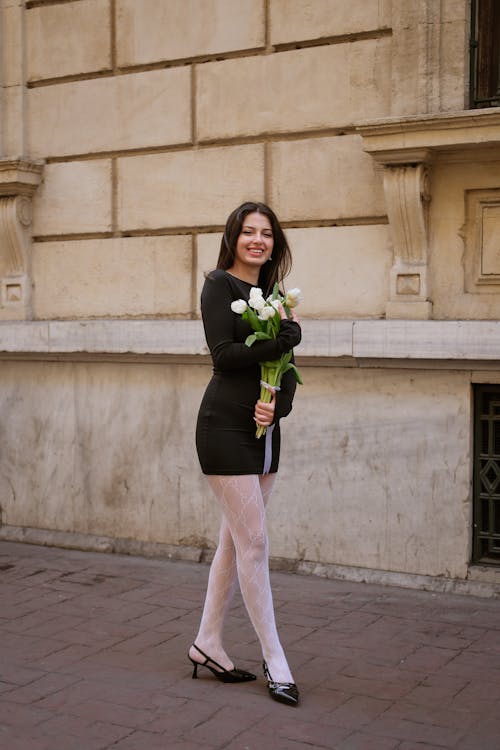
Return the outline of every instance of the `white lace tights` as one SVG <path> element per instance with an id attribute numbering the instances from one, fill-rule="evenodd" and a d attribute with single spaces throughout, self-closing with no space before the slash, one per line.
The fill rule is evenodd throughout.
<path id="1" fill-rule="evenodd" d="M 208 476 L 208 481 L 222 508 L 223 514 L 218 546 L 211 566 L 205 603 L 199 630 L 195 643 L 227 670 L 234 666 L 222 647 L 222 629 L 238 580 L 246 608 L 261 645 L 263 655 L 273 679 L 279 682 L 294 682 L 277 633 L 269 575 L 268 551 L 269 547 L 266 525 L 265 508 L 275 482 L 275 474 L 264 475 L 222 476 Z"/>

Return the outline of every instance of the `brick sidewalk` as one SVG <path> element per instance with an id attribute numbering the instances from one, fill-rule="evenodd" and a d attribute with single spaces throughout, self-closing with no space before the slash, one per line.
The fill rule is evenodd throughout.
<path id="1" fill-rule="evenodd" d="M 0 542 L 0 750 L 227 750 L 428 750 L 432 749 L 497 750 L 500 746 L 500 601 L 272 573 L 272 580 L 280 631 L 301 692 L 302 704 L 294 709 L 271 701 L 261 674 L 259 649 L 240 599 L 232 610 L 227 630 L 227 644 L 238 665 L 257 671 L 257 682 L 233 686 L 217 682 L 203 669 L 203 679 L 192 680 L 186 652 L 197 626 L 209 568 L 204 565 L 79 552 Z"/>

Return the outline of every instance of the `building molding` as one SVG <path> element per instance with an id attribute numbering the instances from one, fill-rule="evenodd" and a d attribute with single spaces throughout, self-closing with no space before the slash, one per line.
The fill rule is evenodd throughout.
<path id="1" fill-rule="evenodd" d="M 390 274 L 390 290 L 386 310 L 389 319 L 429 319 L 432 315 L 432 302 L 428 268 L 430 251 L 429 244 L 428 209 L 431 198 L 430 166 L 436 157 L 452 150 L 462 149 L 469 151 L 500 146 L 500 112 L 489 109 L 439 115 L 392 118 L 360 124 L 356 129 L 363 139 L 363 148 L 384 169 L 384 191 L 394 251 L 394 259 Z"/>
<path id="2" fill-rule="evenodd" d="M 473 367 L 473 363 L 483 362 L 500 368 L 500 321 L 342 320 L 307 320 L 302 320 L 303 340 L 295 352 L 301 362 L 311 365 L 361 364 L 368 366 L 385 362 L 435 366 L 440 362 L 452 367 L 460 366 Z M 0 356 L 4 359 L 36 358 L 41 359 L 75 359 L 130 358 L 134 360 L 174 359 L 179 362 L 197 360 L 208 363 L 209 353 L 205 342 L 201 320 L 147 320 L 95 319 L 72 321 L 32 321 L 0 322 Z"/>
<path id="3" fill-rule="evenodd" d="M 0 319 L 6 320 L 31 318 L 31 236 L 30 229 L 32 218 L 32 197 L 42 178 L 43 162 L 20 159 L 5 159 L 0 159 Z"/>

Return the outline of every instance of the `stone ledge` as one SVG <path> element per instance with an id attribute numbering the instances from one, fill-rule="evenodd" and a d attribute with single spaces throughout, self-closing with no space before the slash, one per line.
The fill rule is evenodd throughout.
<path id="1" fill-rule="evenodd" d="M 433 360 L 500 361 L 500 321 L 331 320 L 306 320 L 302 321 L 303 341 L 295 353 L 303 360 L 347 360 Z M 0 353 L 5 357 L 9 355 L 27 355 L 68 356 L 80 354 L 93 355 L 155 355 L 196 357 L 208 355 L 201 320 L 146 320 L 98 319 L 73 321 L 21 321 L 0 323 Z"/>
<path id="2" fill-rule="evenodd" d="M 460 579 L 340 565 L 303 560 L 270 557 L 271 570 L 352 582 L 401 587 L 411 589 L 473 596 L 496 599 L 500 598 L 500 584 L 497 570 L 487 571 L 487 575 L 483 575 L 481 570 L 472 578 L 470 568 L 467 579 Z M 35 545 L 142 557 L 205 563 L 211 562 L 214 550 L 209 548 L 151 542 L 127 538 L 118 538 L 73 532 L 65 532 L 58 530 L 6 525 L 0 526 L 0 541 L 18 542 Z"/>

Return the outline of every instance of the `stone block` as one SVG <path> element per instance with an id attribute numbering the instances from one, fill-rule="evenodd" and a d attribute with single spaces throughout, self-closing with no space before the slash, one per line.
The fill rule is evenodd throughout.
<path id="1" fill-rule="evenodd" d="M 384 314 L 388 291 L 388 275 L 392 260 L 392 254 L 387 225 L 381 225 L 287 229 L 286 234 L 293 254 L 293 269 L 286 281 L 286 288 L 300 287 L 304 298 L 300 306 L 299 315 L 319 318 L 334 317 L 380 317 Z"/>
<path id="2" fill-rule="evenodd" d="M 110 151 L 188 142 L 191 137 L 190 73 L 188 67 L 177 68 L 75 82 L 36 88 L 29 91 L 29 116 L 30 152 L 32 156 L 42 157 Z"/>
<path id="3" fill-rule="evenodd" d="M 465 100 L 469 73 L 468 67 L 469 5 L 458 0 L 447 0 L 442 2 L 428 3 L 393 3 L 392 16 L 392 63 L 391 67 L 392 89 L 391 114 L 396 115 L 408 115 L 426 112 L 437 112 L 461 110 L 468 106 Z"/>
<path id="4" fill-rule="evenodd" d="M 35 317 L 48 319 L 57 318 L 125 316 L 187 316 L 191 310 L 191 238 L 187 236 L 164 236 L 93 240 L 33 243 L 33 273 L 34 283 L 33 304 Z"/>
<path id="5" fill-rule="evenodd" d="M 170 0 L 162 3 L 155 0 L 117 0 L 117 58 L 119 66 L 127 66 L 150 63 L 163 60 L 173 60 L 260 47 L 265 45 L 264 9 L 262 0 L 214 0 Z"/>
<path id="6" fill-rule="evenodd" d="M 391 82 L 387 72 L 390 68 L 390 39 L 382 38 L 282 52 L 269 55 L 213 62 L 199 66 L 197 80 L 197 132 L 200 140 L 330 128 L 342 128 L 358 120 L 381 117 L 389 111 Z M 252 102 L 255 96 L 259 104 Z"/>
<path id="7" fill-rule="evenodd" d="M 271 145 L 271 203 L 281 220 L 295 220 L 339 218 L 382 215 L 386 213 L 383 189 L 382 170 L 376 167 L 372 158 L 362 150 L 361 136 L 347 135 L 330 138 L 317 138 L 277 142 Z"/>
<path id="8" fill-rule="evenodd" d="M 208 353 L 202 327 L 198 320 L 174 319 L 167 319 L 141 319 L 129 320 L 121 319 L 73 320 L 63 321 L 57 320 L 44 322 L 48 332 L 46 349 L 52 353 L 66 353 L 84 352 L 88 354 L 124 354 L 200 355 Z M 0 351 L 31 351 L 31 349 L 20 349 L 10 330 L 5 336 L 5 326 L 0 326 Z M 39 322 L 32 323 L 33 331 L 30 339 L 27 332 L 24 337 L 29 342 L 35 338 L 36 326 L 42 326 Z"/>
<path id="9" fill-rule="evenodd" d="M 207 273 L 216 268 L 222 237 L 222 233 L 211 233 L 209 234 L 199 234 L 197 237 L 197 250 L 196 287 L 196 312 L 200 316 L 200 297 L 205 277 Z"/>
<path id="10" fill-rule="evenodd" d="M 48 325 L 46 322 L 32 321 L 27 322 L 23 321 L 15 321 L 17 322 L 7 323 L 3 322 L 0 326 L 0 352 L 47 352 L 49 344 L 49 336 Z"/>
<path id="11" fill-rule="evenodd" d="M 26 10 L 27 48 L 29 52 L 27 59 L 28 80 L 33 81 L 48 78 L 86 73 L 111 68 L 111 41 L 109 0 L 81 0 L 74 2 L 58 5 L 41 6 Z"/>
<path id="12" fill-rule="evenodd" d="M 339 36 L 375 30 L 381 28 L 389 28 L 391 23 L 391 4 L 389 0 L 322 0 L 271 0 L 270 11 L 271 43 L 275 45 L 310 39 Z"/>
<path id="13" fill-rule="evenodd" d="M 75 233 L 109 231 L 111 227 L 111 160 L 106 160 L 83 161 L 49 164 L 44 167 L 43 180 L 34 197 L 34 213 L 32 231 L 34 235 L 49 235 Z"/>
<path id="14" fill-rule="evenodd" d="M 214 148 L 127 157 L 118 160 L 118 199 L 119 225 L 122 230 L 135 229 L 224 224 L 229 214 L 239 203 L 249 199 L 262 200 L 264 192 L 264 148 L 260 144 L 221 148 Z"/>

